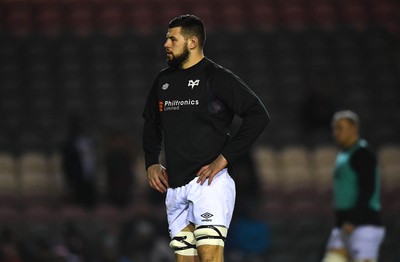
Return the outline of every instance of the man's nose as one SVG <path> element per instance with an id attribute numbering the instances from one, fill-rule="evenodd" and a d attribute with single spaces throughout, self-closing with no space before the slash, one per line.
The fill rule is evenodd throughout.
<path id="1" fill-rule="evenodd" d="M 169 46 L 169 42 L 167 39 L 164 44 L 164 48 L 169 48 L 170 44 Z"/>

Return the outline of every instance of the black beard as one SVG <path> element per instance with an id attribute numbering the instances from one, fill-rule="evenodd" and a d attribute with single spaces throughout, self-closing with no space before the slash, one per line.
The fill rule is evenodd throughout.
<path id="1" fill-rule="evenodd" d="M 186 47 L 185 49 L 184 47 L 183 53 L 177 56 L 173 56 L 173 58 L 169 60 L 167 60 L 167 64 L 171 67 L 176 68 L 176 69 L 181 68 L 182 64 L 187 61 L 190 55 L 189 49 Z"/>

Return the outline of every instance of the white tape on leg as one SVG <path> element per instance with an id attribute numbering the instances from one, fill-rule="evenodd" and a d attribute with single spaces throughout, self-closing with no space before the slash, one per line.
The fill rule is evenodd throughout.
<path id="1" fill-rule="evenodd" d="M 196 241 L 193 233 L 189 231 L 181 231 L 174 237 L 173 238 L 170 243 L 170 247 L 176 252 L 174 253 L 185 256 L 197 256 Z"/>
<path id="2" fill-rule="evenodd" d="M 220 226 L 206 225 L 202 225 L 200 226 L 196 226 L 194 233 L 196 240 L 196 244 L 197 246 L 206 245 L 215 245 L 224 246 L 224 245 L 226 238 L 228 229 L 226 227 Z"/>

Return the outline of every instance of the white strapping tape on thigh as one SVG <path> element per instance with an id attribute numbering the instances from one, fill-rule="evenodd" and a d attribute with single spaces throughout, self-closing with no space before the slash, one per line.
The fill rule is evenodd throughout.
<path id="1" fill-rule="evenodd" d="M 174 237 L 173 237 L 170 243 L 170 247 L 176 252 L 174 253 L 184 256 L 197 256 L 196 241 L 193 232 L 189 231 L 181 231 Z"/>
<path id="2" fill-rule="evenodd" d="M 332 251 L 328 251 L 325 256 L 322 262 L 348 262 L 347 258 L 340 254 L 336 252 Z"/>
<path id="3" fill-rule="evenodd" d="M 196 226 L 196 228 L 194 232 L 194 234 L 196 238 L 196 244 L 197 246 L 206 245 L 215 245 L 224 246 L 224 245 L 226 238 L 228 229 L 227 228 L 223 226 L 205 225 L 199 225 L 201 226 Z"/>

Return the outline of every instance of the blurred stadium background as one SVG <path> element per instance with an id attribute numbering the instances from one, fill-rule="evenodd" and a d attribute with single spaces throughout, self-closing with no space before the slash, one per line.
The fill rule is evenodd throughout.
<path id="1" fill-rule="evenodd" d="M 239 203 L 227 249 L 226 261 L 314 262 L 320 260 L 333 220 L 330 199 L 330 177 L 336 150 L 330 135 L 330 116 L 337 109 L 352 109 L 360 115 L 362 122 L 362 134 L 375 148 L 381 164 L 383 213 L 387 234 L 381 252 L 381 261 L 400 261 L 400 90 L 400 3 L 395 0 L 210 0 L 203 1 L 171 0 L 0 0 L 0 261 L 171 261 L 162 198 L 147 188 L 141 148 L 142 110 L 145 98 L 155 76 L 165 65 L 163 46 L 167 25 L 172 18 L 183 13 L 192 13 L 204 19 L 207 30 L 206 56 L 237 73 L 258 94 L 268 107 L 272 120 L 241 170 L 252 170 L 258 188 L 250 184 L 246 190 L 246 175 L 240 176 Z M 71 203 L 66 189 L 61 162 L 61 148 L 67 137 L 69 116 L 79 114 L 87 133 L 96 144 L 96 204 L 87 207 Z M 111 203 L 107 197 L 107 177 L 106 158 L 110 136 L 116 132 L 127 134 L 131 143 L 133 188 L 126 205 L 122 208 Z M 255 199 L 254 207 L 241 206 L 243 199 Z M 249 243 L 240 243 L 243 238 L 252 239 Z M 260 192 L 255 198 L 253 188 Z"/>

